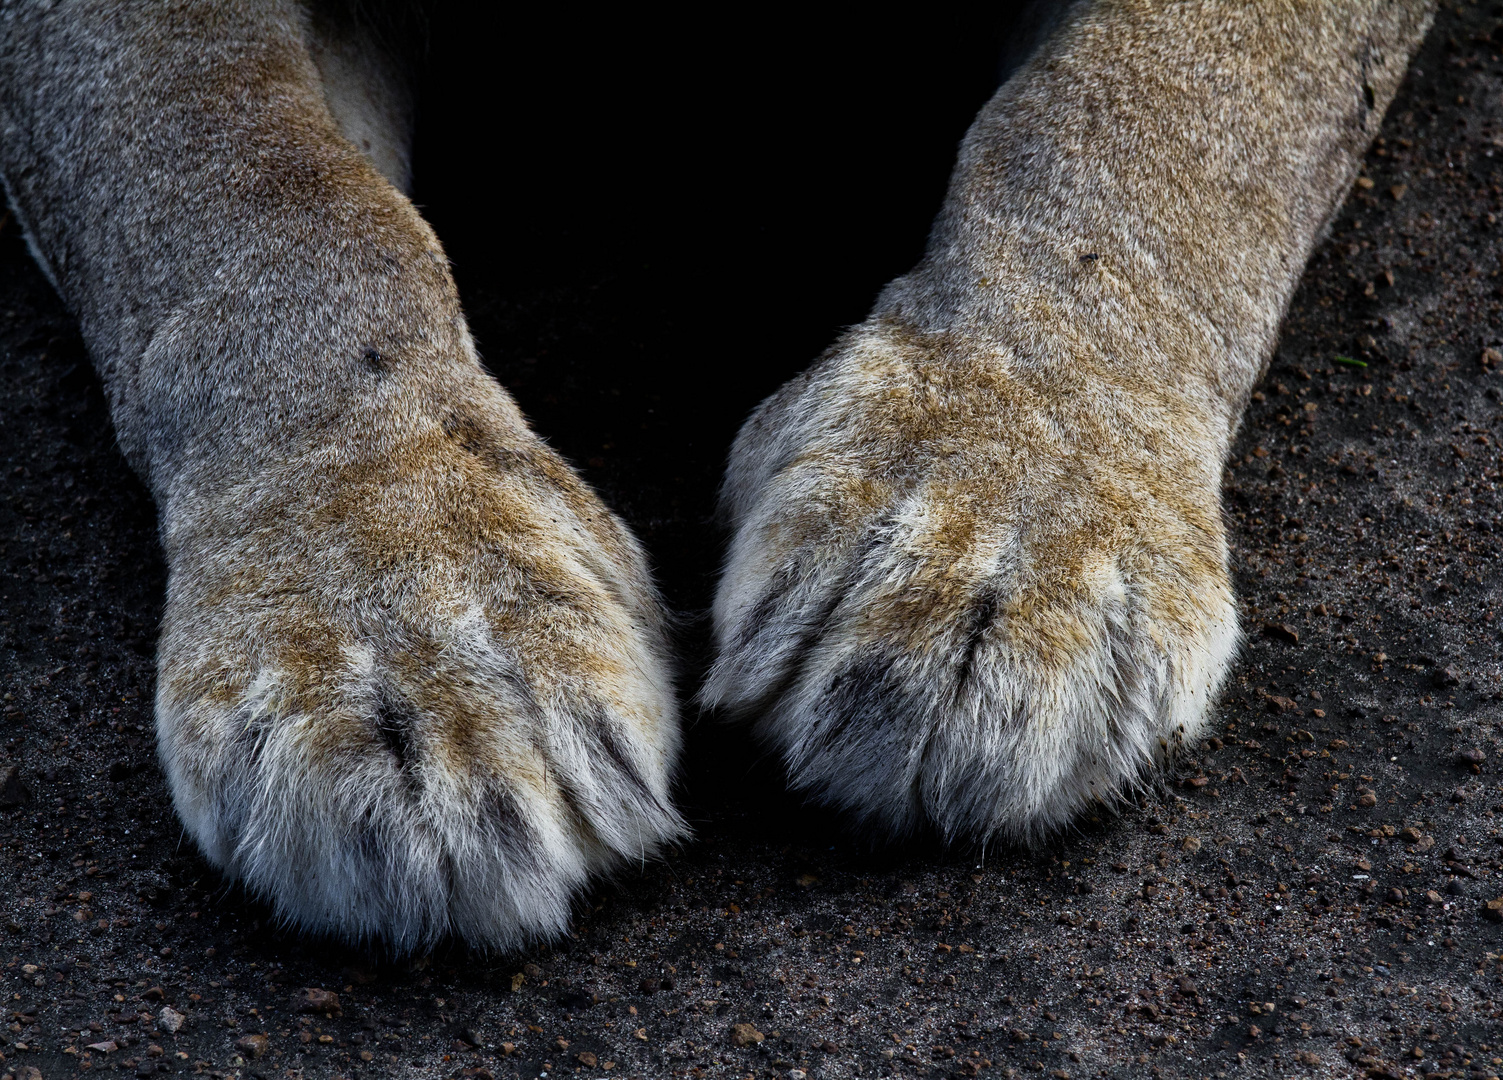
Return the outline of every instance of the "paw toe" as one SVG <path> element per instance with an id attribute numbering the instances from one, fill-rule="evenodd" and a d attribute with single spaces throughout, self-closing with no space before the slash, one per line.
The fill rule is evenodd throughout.
<path id="1" fill-rule="evenodd" d="M 299 710 L 288 693 L 251 695 L 215 716 L 196 699 L 186 712 L 170 699 L 160 703 L 163 753 L 180 815 L 211 861 L 273 903 L 291 923 L 349 940 L 380 940 L 403 952 L 451 935 L 504 950 L 566 929 L 573 897 L 591 876 L 648 856 L 685 833 L 670 803 L 667 762 L 635 735 L 630 722 L 603 702 L 541 702 L 512 682 L 424 694 L 383 689 L 353 693 L 343 709 L 326 701 Z"/>
<path id="2" fill-rule="evenodd" d="M 1062 438 L 1060 420 L 1012 400 L 1017 388 L 984 371 L 1001 390 L 990 401 L 947 369 L 926 374 L 850 347 L 802 386 L 774 398 L 742 429 L 728 474 L 726 503 L 735 531 L 715 605 L 717 658 L 700 697 L 706 704 L 755 719 L 760 733 L 784 755 L 793 785 L 846 811 L 875 832 L 900 835 L 931 827 L 947 838 L 1034 840 L 1127 792 L 1202 726 L 1238 640 L 1213 466 L 1151 460 L 1105 420 L 1077 419 L 1073 440 Z"/>

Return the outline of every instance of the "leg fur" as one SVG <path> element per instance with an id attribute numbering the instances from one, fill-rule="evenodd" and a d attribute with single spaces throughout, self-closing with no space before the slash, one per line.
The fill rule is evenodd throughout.
<path id="1" fill-rule="evenodd" d="M 481 371 L 439 243 L 414 209 L 339 132 L 311 53 L 306 12 L 277 1 L 11 4 L 0 13 L 0 161 L 8 192 L 81 328 L 105 383 L 121 444 L 156 496 L 170 575 L 159 657 L 157 717 L 160 751 L 180 816 L 208 858 L 308 928 L 412 949 L 449 932 L 499 948 L 561 931 L 572 896 L 593 875 L 650 854 L 684 831 L 668 795 L 679 739 L 659 605 L 636 543 L 557 456 L 528 431 L 511 399 Z"/>
<path id="2" fill-rule="evenodd" d="M 328 2 L 313 7 L 308 38 L 309 52 L 319 73 L 325 103 L 340 132 L 362 152 L 391 184 L 406 195 L 411 193 L 411 158 L 415 107 L 407 58 L 394 54 L 392 45 L 382 39 L 380 26 L 360 17 L 352 7 Z"/>
<path id="3" fill-rule="evenodd" d="M 794 784 L 886 835 L 933 827 L 946 837 L 1034 839 L 1122 792 L 1179 744 L 1197 738 L 1239 640 L 1218 497 L 1222 463 L 1248 395 L 1268 360 L 1281 316 L 1317 234 L 1342 197 L 1431 16 L 1425 0 L 1271 0 L 1254 4 L 1105 0 L 1072 8 L 1057 33 L 996 95 L 970 129 L 924 261 L 885 290 L 870 318 L 754 413 L 734 443 L 723 498 L 734 534 L 715 608 L 718 655 L 703 700 L 751 718 L 785 757 Z"/>

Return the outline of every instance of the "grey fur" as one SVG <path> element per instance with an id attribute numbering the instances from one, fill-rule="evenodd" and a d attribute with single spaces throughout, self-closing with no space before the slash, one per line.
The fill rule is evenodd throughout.
<path id="1" fill-rule="evenodd" d="M 650 855 L 686 832 L 669 799 L 679 740 L 661 609 L 636 542 L 524 423 L 511 399 L 481 370 L 440 244 L 409 202 L 373 165 L 403 183 L 409 109 L 392 67 L 357 24 L 318 22 L 294 2 L 25 2 L 0 9 L 0 175 L 40 259 L 76 317 L 103 381 L 121 445 L 156 497 L 170 575 L 159 657 L 157 716 L 160 749 L 180 816 L 208 858 L 310 929 L 412 950 L 448 933 L 501 949 L 566 928 L 572 896 L 593 876 Z"/>
<path id="2" fill-rule="evenodd" d="M 1202 728 L 1239 639 L 1219 503 L 1220 470 L 1245 402 L 1270 355 L 1277 326 L 1317 235 L 1341 200 L 1431 15 L 1423 0 L 1285 0 L 1254 4 L 1103 0 L 1067 7 L 1056 32 L 1000 89 L 970 129 L 923 261 L 884 290 L 872 313 L 813 368 L 762 404 L 735 440 L 722 497 L 734 534 L 715 608 L 719 656 L 701 699 L 749 718 L 786 759 L 792 783 L 885 835 L 932 827 L 945 837 L 1037 839 L 1119 796 Z"/>
<path id="3" fill-rule="evenodd" d="M 639 547 L 481 371 L 441 247 L 405 196 L 412 101 L 379 29 L 285 0 L 15 0 L 0 9 L 0 176 L 35 253 L 77 319 L 104 383 L 121 445 L 156 497 L 170 579 L 159 655 L 159 744 L 178 812 L 207 857 L 307 928 L 412 950 L 450 933 L 499 949 L 560 932 L 584 883 L 685 835 L 669 796 L 680 740 L 662 613 Z M 756 411 L 734 444 L 723 497 L 734 535 L 715 610 L 719 654 L 702 698 L 750 718 L 787 761 L 792 782 L 882 835 L 1036 839 L 1113 800 L 1202 729 L 1239 638 L 1218 501 L 1221 464 L 1312 242 L 1339 202 L 1431 16 L 1427 0 L 1099 0 L 1056 8 L 1059 26 L 1019 67 L 971 127 L 923 262 L 885 289 L 869 319 Z"/>

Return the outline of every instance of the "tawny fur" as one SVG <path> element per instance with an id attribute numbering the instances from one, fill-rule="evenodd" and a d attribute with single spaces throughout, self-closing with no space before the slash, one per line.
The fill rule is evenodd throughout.
<path id="1" fill-rule="evenodd" d="M 702 694 L 705 703 L 756 718 L 760 733 L 785 756 L 792 783 L 883 835 L 933 828 L 946 839 L 1036 839 L 1118 796 L 1202 729 L 1239 639 L 1218 496 L 1222 466 L 1246 399 L 1269 359 L 1277 327 L 1316 237 L 1344 195 L 1431 16 L 1423 0 L 1264 0 L 1251 4 L 1106 0 L 1074 8 L 1048 43 L 1005 84 L 972 125 L 923 261 L 884 291 L 869 319 L 756 411 L 734 444 L 722 499 L 734 534 L 714 610 L 719 656 Z"/>
<path id="2" fill-rule="evenodd" d="M 637 544 L 482 374 L 439 243 L 405 197 L 411 106 L 396 65 L 358 25 L 316 19 L 292 0 L 18 3 L 0 9 L 0 176 L 36 255 L 78 319 L 104 382 L 122 446 L 157 498 L 170 573 L 156 703 L 161 751 L 181 818 L 208 858 L 307 928 L 410 949 L 449 933 L 500 948 L 561 931 L 573 896 L 586 882 L 685 833 L 669 799 L 679 737 L 660 607 Z M 1431 15 L 1424 0 L 1265 0 L 1247 4 L 1105 0 L 1076 4 L 970 129 L 927 254 L 823 360 L 760 407 L 735 442 L 723 497 L 734 536 L 714 611 L 719 652 L 703 700 L 755 719 L 799 786 L 885 836 L 933 827 L 945 838 L 1037 838 L 1119 794 L 1202 729 L 1239 638 L 1218 499 L 1222 461 L 1312 243 L 1344 193 Z"/>
<path id="3" fill-rule="evenodd" d="M 441 247 L 414 208 L 341 133 L 312 56 L 312 20 L 296 4 L 270 1 L 12 4 L 0 16 L 0 172 L 39 257 L 76 316 L 105 384 L 121 445 L 156 497 L 170 574 L 159 652 L 158 740 L 179 815 L 207 857 L 306 928 L 410 950 L 448 933 L 506 949 L 566 928 L 572 896 L 593 876 L 650 855 L 686 831 L 669 800 L 679 735 L 660 608 L 637 544 L 557 456 L 528 431 L 512 400 L 481 370 Z M 368 124 L 401 110 L 364 111 Z"/>

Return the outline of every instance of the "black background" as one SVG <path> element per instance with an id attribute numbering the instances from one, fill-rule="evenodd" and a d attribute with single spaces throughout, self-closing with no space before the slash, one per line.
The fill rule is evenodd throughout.
<path id="1" fill-rule="evenodd" d="M 755 403 L 826 349 L 840 328 L 863 318 L 882 285 L 918 260 L 964 131 L 994 88 L 1005 18 L 967 21 L 951 16 L 905 24 L 868 21 L 840 27 L 788 22 L 596 21 L 573 17 L 519 26 L 434 19 L 421 85 L 414 196 L 449 253 L 485 360 L 538 426 L 648 536 L 671 599 L 680 607 L 702 607 L 709 589 L 683 562 L 703 572 L 716 536 L 704 525 L 730 438 Z M 662 517 L 683 523 L 672 537 L 656 534 Z"/>
<path id="2" fill-rule="evenodd" d="M 420 58 L 414 198 L 446 246 L 483 358 L 545 438 L 569 458 L 644 541 L 669 604 L 680 617 L 681 686 L 693 721 L 692 694 L 709 659 L 708 609 L 725 536 L 715 521 L 715 498 L 730 441 L 753 406 L 825 350 L 843 327 L 862 320 L 883 285 L 918 261 L 966 128 L 998 84 L 1004 56 L 1016 40 L 1022 5 L 1001 5 L 975 19 L 960 14 L 834 23 L 746 14 L 711 25 L 660 16 L 481 18 L 434 12 Z M 716 804 L 751 779 L 746 763 L 759 757 L 742 734 L 699 721 L 684 771 L 691 802 Z M 779 804 L 776 770 L 764 770 L 744 793 Z"/>

